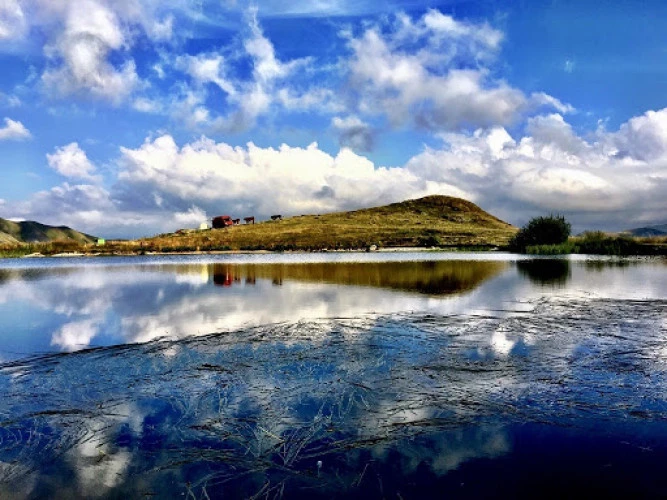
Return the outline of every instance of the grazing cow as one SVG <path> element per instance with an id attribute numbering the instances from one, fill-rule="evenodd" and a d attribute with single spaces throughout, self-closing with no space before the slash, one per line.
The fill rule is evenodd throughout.
<path id="1" fill-rule="evenodd" d="M 271 217 L 271 220 L 282 220 L 282 215 L 278 215 L 280 214 L 276 215 L 272 215 Z"/>
<path id="2" fill-rule="evenodd" d="M 246 224 L 252 223 L 253 224 L 255 223 L 255 219 L 254 216 L 249 216 L 251 217 L 244 217 L 244 220 Z"/>
<path id="3" fill-rule="evenodd" d="M 240 223 L 240 218 L 236 218 L 238 219 L 233 219 L 233 224 L 235 225 L 239 225 Z"/>

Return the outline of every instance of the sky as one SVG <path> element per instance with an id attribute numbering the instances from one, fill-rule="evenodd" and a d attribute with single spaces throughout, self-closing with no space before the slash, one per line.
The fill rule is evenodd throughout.
<path id="1" fill-rule="evenodd" d="M 667 3 L 659 1 L 527 0 L 386 0 L 245 1 L 233 0 L 0 0 L 0 217 L 62 225 L 107 238 L 140 237 L 195 226 L 221 213 L 232 217 L 313 214 L 375 206 L 433 194 L 462 197 L 519 227 L 537 214 L 563 213 L 577 232 L 590 229 L 615 230 L 667 222 Z"/>

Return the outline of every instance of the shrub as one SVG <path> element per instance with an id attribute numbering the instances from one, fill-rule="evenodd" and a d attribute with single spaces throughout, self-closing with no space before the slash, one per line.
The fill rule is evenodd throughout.
<path id="1" fill-rule="evenodd" d="M 531 246 L 546 245 L 559 245 L 567 241 L 571 231 L 571 225 L 567 222 L 563 216 L 555 216 L 552 215 L 533 218 L 513 236 L 509 243 L 510 249 L 514 251 L 525 252 L 527 247 Z"/>
<path id="2" fill-rule="evenodd" d="M 420 247 L 438 247 L 442 245 L 442 243 L 440 239 L 437 235 L 433 234 L 428 234 L 418 238 L 417 245 Z"/>

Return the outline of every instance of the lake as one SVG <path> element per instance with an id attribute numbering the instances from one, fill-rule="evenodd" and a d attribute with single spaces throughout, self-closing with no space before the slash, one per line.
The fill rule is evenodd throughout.
<path id="1" fill-rule="evenodd" d="M 0 498 L 316 498 L 533 497 L 544 495 L 664 496 L 667 486 L 667 338 L 667 259 L 537 258 L 498 253 L 398 252 L 89 258 L 6 259 L 0 263 Z"/>

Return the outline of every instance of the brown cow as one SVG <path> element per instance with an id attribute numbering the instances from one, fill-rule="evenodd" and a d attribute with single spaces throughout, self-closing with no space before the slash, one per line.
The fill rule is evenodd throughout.
<path id="1" fill-rule="evenodd" d="M 254 216 L 249 216 L 251 217 L 244 217 L 244 220 L 246 224 L 252 223 L 253 224 L 255 223 L 255 219 Z"/>

